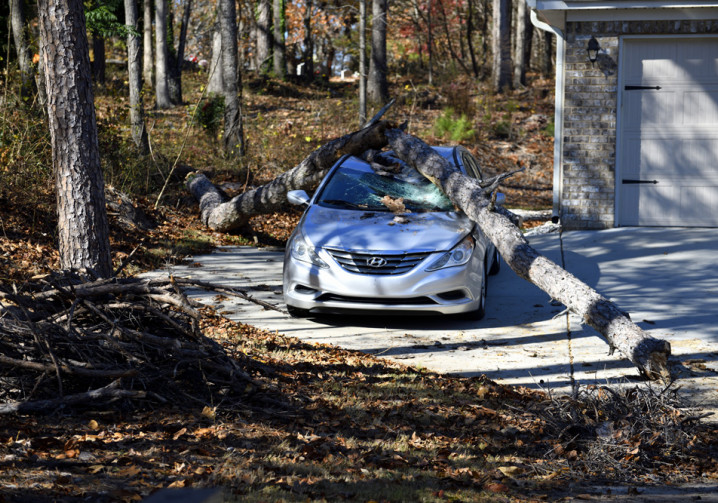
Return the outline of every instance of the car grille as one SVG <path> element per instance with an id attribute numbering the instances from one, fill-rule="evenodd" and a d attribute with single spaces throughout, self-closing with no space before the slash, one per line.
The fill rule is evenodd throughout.
<path id="1" fill-rule="evenodd" d="M 387 305 L 436 305 L 437 303 L 428 297 L 396 298 L 359 297 L 355 297 L 335 294 L 325 293 L 318 297 L 316 301 L 329 302 L 338 302 L 360 304 L 378 304 L 386 306 Z"/>
<path id="2" fill-rule="evenodd" d="M 345 270 L 355 273 L 379 275 L 398 275 L 408 272 L 427 257 L 431 252 L 404 253 L 398 254 L 382 254 L 360 253 L 334 249 L 325 249 Z"/>

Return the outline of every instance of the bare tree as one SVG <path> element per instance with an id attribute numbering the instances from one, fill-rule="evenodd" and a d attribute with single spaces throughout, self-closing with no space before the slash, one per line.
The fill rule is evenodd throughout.
<path id="1" fill-rule="evenodd" d="M 225 108 L 224 115 L 224 149 L 226 154 L 231 157 L 243 156 L 245 151 L 243 127 L 239 95 L 239 79 L 240 75 L 238 71 L 236 6 L 234 0 L 219 0 L 219 16 L 221 25 L 222 65 L 222 72 L 224 87 L 223 91 Z"/>
<path id="2" fill-rule="evenodd" d="M 511 66 L 511 0 L 493 0 L 493 16 L 492 39 L 493 60 L 492 71 L 492 81 L 496 91 L 501 92 L 512 83 L 511 76 L 512 71 Z"/>
<path id="3" fill-rule="evenodd" d="M 167 0 L 155 0 L 155 96 L 156 108 L 161 109 L 169 108 L 173 105 L 170 96 L 168 80 L 169 70 L 169 61 L 167 35 Z"/>
<path id="4" fill-rule="evenodd" d="M 28 100 L 32 97 L 33 91 L 33 72 L 31 64 L 30 51 L 28 41 L 26 24 L 23 6 L 23 0 L 10 0 L 11 8 L 11 20 L 13 40 L 17 55 L 18 62 L 21 74 L 21 96 L 24 100 Z"/>
<path id="5" fill-rule="evenodd" d="M 286 75 L 286 53 L 284 28 L 285 22 L 285 7 L 284 0 L 273 0 L 273 70 L 276 77 L 284 79 Z"/>
<path id="6" fill-rule="evenodd" d="M 104 195 L 104 184 L 101 171 L 88 45 L 82 0 L 38 0 L 42 60 L 48 93 L 48 114 L 51 137 L 57 199 L 59 252 L 62 268 L 86 270 L 99 277 L 109 277 L 112 273 L 108 225 Z"/>
<path id="7" fill-rule="evenodd" d="M 387 17 L 388 9 L 387 4 L 387 0 L 373 0 L 372 7 L 372 46 L 368 82 L 368 97 L 371 102 L 384 104 L 389 101 L 389 96 L 387 78 L 387 56 L 386 49 Z"/>
<path id="8" fill-rule="evenodd" d="M 151 89 L 153 85 L 153 51 L 152 28 L 152 0 L 143 0 L 143 73 L 144 85 Z"/>
<path id="9" fill-rule="evenodd" d="M 128 32 L 127 40 L 130 112 L 131 134 L 136 145 L 143 154 L 149 152 L 148 137 L 144 120 L 144 111 L 141 94 L 142 88 L 141 60 L 142 44 L 137 30 L 138 26 L 138 13 L 137 0 L 124 0 L 126 24 L 131 28 Z"/>

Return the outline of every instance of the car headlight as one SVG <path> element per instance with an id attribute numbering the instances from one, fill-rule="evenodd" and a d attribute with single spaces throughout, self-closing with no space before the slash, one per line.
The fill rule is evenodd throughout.
<path id="1" fill-rule="evenodd" d="M 473 237 L 470 234 L 451 250 L 445 253 L 436 260 L 426 271 L 433 271 L 445 268 L 458 266 L 466 264 L 470 259 L 474 249 L 475 241 Z"/>
<path id="2" fill-rule="evenodd" d="M 317 254 L 314 246 L 311 245 L 301 232 L 295 236 L 290 245 L 291 255 L 294 259 L 315 265 L 321 268 L 328 268 L 328 264 L 321 259 Z"/>

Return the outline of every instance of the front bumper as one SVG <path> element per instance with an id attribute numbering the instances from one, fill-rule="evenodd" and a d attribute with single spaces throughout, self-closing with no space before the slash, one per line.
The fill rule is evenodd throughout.
<path id="1" fill-rule="evenodd" d="M 318 313 L 337 313 L 351 311 L 379 311 L 389 314 L 425 313 L 430 314 L 455 314 L 476 311 L 480 306 L 481 286 L 484 279 L 483 257 L 479 257 L 478 248 L 466 265 L 428 272 L 424 269 L 443 253 L 433 253 L 407 273 L 398 275 L 374 275 L 353 273 L 344 269 L 323 249 L 317 253 L 330 266 L 325 269 L 292 258 L 289 253 L 285 256 L 283 289 L 285 301 L 289 306 Z"/>

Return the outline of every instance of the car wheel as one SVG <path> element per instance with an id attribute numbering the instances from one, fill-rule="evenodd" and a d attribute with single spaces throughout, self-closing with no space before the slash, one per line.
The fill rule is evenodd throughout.
<path id="1" fill-rule="evenodd" d="M 499 253 L 497 249 L 495 247 L 494 252 L 494 260 L 490 269 L 488 272 L 489 275 L 495 275 L 499 273 L 501 266 L 501 258 Z"/>
<path id="2" fill-rule="evenodd" d="M 299 308 L 289 305 L 287 305 L 287 311 L 289 315 L 293 318 L 304 318 L 308 316 L 309 314 L 309 310 Z"/>

